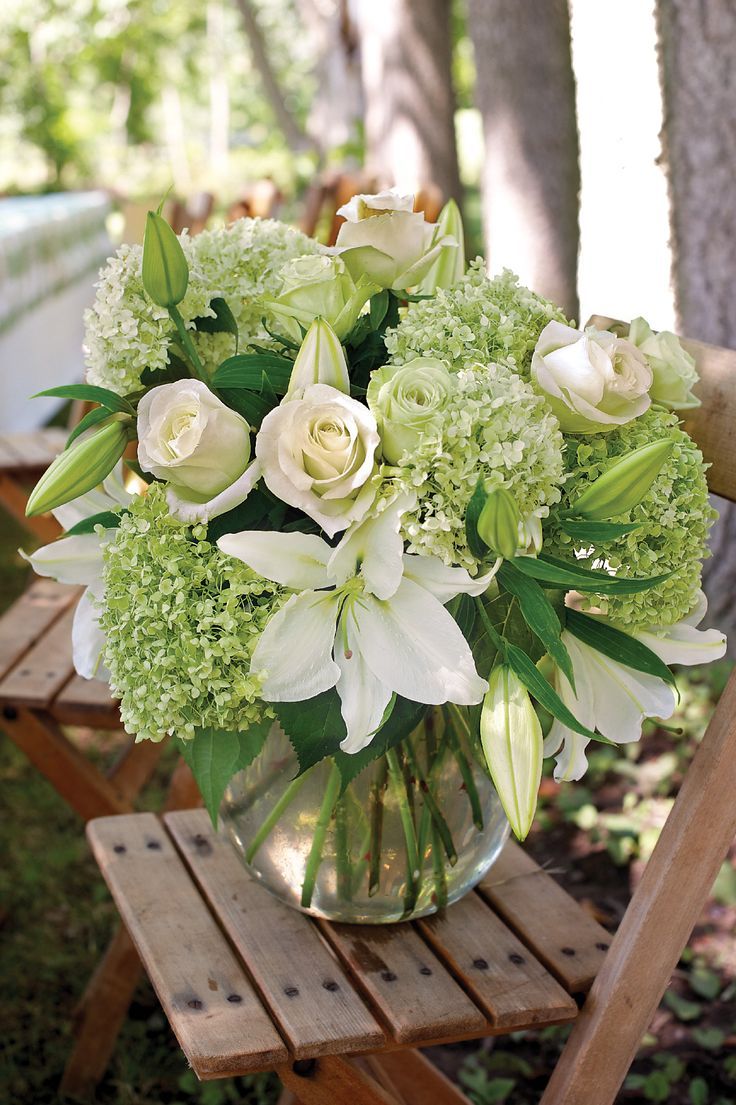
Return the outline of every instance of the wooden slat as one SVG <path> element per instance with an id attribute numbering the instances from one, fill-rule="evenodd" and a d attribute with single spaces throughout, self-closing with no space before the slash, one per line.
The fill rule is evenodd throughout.
<path id="1" fill-rule="evenodd" d="M 2 451 L 1 461 L 5 461 L 3 466 L 16 470 L 25 468 L 34 470 L 46 468 L 63 449 L 68 435 L 66 431 L 58 428 L 50 427 L 43 430 L 5 434 L 1 435 Z"/>
<path id="2" fill-rule="evenodd" d="M 203 893 L 247 968 L 296 1058 L 369 1050 L 383 1044 L 385 1035 L 354 989 L 338 962 L 326 947 L 313 923 L 304 915 L 279 902 L 247 874 L 231 844 L 213 831 L 206 810 L 193 810 L 168 814 L 163 820 Z"/>
<path id="3" fill-rule="evenodd" d="M 38 579 L 33 582 L 28 589 L 0 618 L 0 678 L 6 674 L 39 639 L 42 635 L 79 596 L 79 589 L 59 584 L 49 579 Z"/>
<path id="4" fill-rule="evenodd" d="M 25 513 L 30 488 L 21 485 L 15 474 L 0 470 L 0 506 L 28 531 L 42 544 L 47 544 L 56 539 L 62 533 L 62 528 L 53 516 L 48 513 L 28 518 Z"/>
<path id="5" fill-rule="evenodd" d="M 7 674 L 0 684 L 0 699 L 37 708 L 45 708 L 74 673 L 71 636 L 74 610 L 67 610 Z"/>
<path id="6" fill-rule="evenodd" d="M 426 1043 L 437 1039 L 484 1035 L 488 1027 L 487 1020 L 433 954 L 411 925 L 364 926 L 322 923 L 323 932 L 350 972 L 353 979 L 388 1026 L 398 1043 Z"/>
<path id="7" fill-rule="evenodd" d="M 73 725 L 84 725 L 96 728 L 120 728 L 119 703 L 111 698 L 109 684 L 97 679 L 86 679 L 75 674 L 56 696 L 50 706 L 50 711 L 61 723 Z"/>
<path id="8" fill-rule="evenodd" d="M 288 1051 L 252 986 L 198 892 L 160 822 L 152 813 L 94 820 L 86 829 L 96 858 L 182 1049 L 199 1078 L 221 1077 L 229 1073 L 271 1069 L 288 1061 Z"/>
<path id="9" fill-rule="evenodd" d="M 510 1030 L 520 1027 L 571 1020 L 577 1015 L 577 1005 L 529 951 L 478 896 L 470 893 L 447 911 L 416 922 L 438 955 L 452 970 L 472 997 L 487 1013 L 494 1027 Z"/>
<path id="10" fill-rule="evenodd" d="M 693 390 L 701 401 L 699 408 L 683 412 L 684 427 L 697 443 L 705 459 L 711 466 L 707 474 L 709 487 L 714 493 L 736 501 L 736 351 L 715 346 L 689 338 L 681 338 L 682 345 L 694 356 L 701 379 Z M 628 325 L 606 316 L 594 315 L 588 323 L 602 329 L 613 327 L 620 333 L 628 333 Z"/>
<path id="11" fill-rule="evenodd" d="M 582 993 L 588 990 L 602 965 L 611 940 L 610 934 L 592 918 L 529 856 L 514 841 L 508 841 L 498 859 L 476 889 L 516 934 L 553 973 L 570 993 Z"/>

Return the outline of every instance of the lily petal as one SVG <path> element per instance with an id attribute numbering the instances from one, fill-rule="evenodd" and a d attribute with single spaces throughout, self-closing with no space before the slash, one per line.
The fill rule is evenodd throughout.
<path id="1" fill-rule="evenodd" d="M 254 571 L 265 578 L 297 591 L 314 590 L 329 586 L 333 580 L 327 568 L 328 560 L 332 551 L 329 545 L 316 535 L 297 532 L 243 531 L 243 532 L 224 535 L 216 543 L 223 552 L 244 562 Z"/>
<path id="2" fill-rule="evenodd" d="M 78 674 L 86 679 L 96 678 L 106 682 L 109 680 L 109 673 L 102 663 L 101 658 L 105 643 L 105 635 L 99 623 L 99 613 L 89 587 L 82 596 L 76 607 L 72 628 L 72 642 L 74 667 Z"/>
<path id="3" fill-rule="evenodd" d="M 339 601 L 334 592 L 305 591 L 301 594 L 291 596 L 283 607 L 269 619 L 253 654 L 251 671 L 264 674 L 261 696 L 267 701 L 303 701 L 329 689 L 336 684 L 341 673 L 332 656 Z"/>
<path id="4" fill-rule="evenodd" d="M 595 726 L 602 735 L 617 743 L 630 743 L 640 740 L 643 719 L 650 717 L 669 718 L 677 705 L 674 690 L 658 677 L 637 671 L 614 661 L 588 646 L 584 646 L 586 667 L 593 687 Z"/>
<path id="5" fill-rule="evenodd" d="M 576 685 L 576 693 L 562 674 L 556 670 L 555 687 L 563 702 L 583 725 L 592 730 L 595 726 L 594 703 L 592 682 L 584 661 L 584 655 L 577 639 L 565 630 L 561 636 L 572 660 Z M 556 754 L 555 781 L 571 781 L 580 779 L 585 773 L 588 765 L 585 753 L 590 739 L 570 729 L 555 718 L 544 743 L 543 752 L 544 757 Z"/>
<path id="6" fill-rule="evenodd" d="M 637 631 L 633 635 L 654 652 L 665 664 L 680 664 L 684 665 L 705 664 L 722 657 L 725 653 L 727 645 L 726 635 L 715 629 L 700 630 L 693 624 L 684 621 L 668 627 L 658 627 Z"/>
<path id="7" fill-rule="evenodd" d="M 91 533 L 65 537 L 40 548 L 29 556 L 20 551 L 23 558 L 27 560 L 38 575 L 56 579 L 59 583 L 88 585 L 102 580 L 103 557 L 102 544 L 97 534 Z"/>
<path id="8" fill-rule="evenodd" d="M 365 662 L 376 678 L 391 690 L 412 701 L 430 704 L 440 704 L 449 701 L 461 704 L 476 704 L 482 700 L 489 684 L 477 674 L 472 653 L 459 627 L 443 605 L 415 583 L 405 578 L 389 601 L 380 601 L 370 595 L 354 600 L 356 640 Z"/>
<path id="9" fill-rule="evenodd" d="M 411 580 L 428 591 L 444 605 L 459 594 L 481 595 L 486 591 L 502 562 L 502 558 L 498 558 L 490 571 L 481 576 L 473 577 L 462 567 L 449 567 L 437 557 L 403 554 L 404 578 Z"/>
<path id="10" fill-rule="evenodd" d="M 347 735 L 339 747 L 348 754 L 355 754 L 370 744 L 381 723 L 392 696 L 391 690 L 375 677 L 365 662 L 358 645 L 352 608 L 348 608 L 343 617 L 344 623 L 340 628 L 344 635 L 339 630 L 334 656 L 341 672 L 337 685 L 337 691 L 341 700 L 341 712 L 347 728 Z"/>
<path id="11" fill-rule="evenodd" d="M 415 499 L 412 495 L 402 494 L 379 514 L 352 525 L 333 552 L 329 561 L 328 568 L 338 586 L 342 585 L 359 570 L 365 582 L 366 591 L 380 599 L 388 599 L 394 594 L 400 584 L 404 567 L 402 561 L 403 540 L 399 532 L 402 515 L 414 505 Z"/>

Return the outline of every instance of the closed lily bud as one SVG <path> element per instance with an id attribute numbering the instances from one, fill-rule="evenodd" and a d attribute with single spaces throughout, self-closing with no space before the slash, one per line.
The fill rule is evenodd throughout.
<path id="1" fill-rule="evenodd" d="M 477 528 L 479 536 L 492 551 L 507 559 L 514 557 L 518 548 L 520 515 L 514 497 L 505 488 L 497 488 L 489 494 L 478 518 Z"/>
<path id="2" fill-rule="evenodd" d="M 570 505 L 570 513 L 589 520 L 606 520 L 627 513 L 641 501 L 648 491 L 668 458 L 674 444 L 668 438 L 639 447 L 625 455 L 588 486 L 577 501 Z"/>
<path id="3" fill-rule="evenodd" d="M 131 420 L 127 417 L 113 415 L 111 420 L 68 448 L 55 459 L 39 481 L 30 496 L 26 508 L 26 515 L 30 517 L 44 513 L 71 501 L 93 489 L 111 472 L 123 454 L 130 437 Z"/>
<path id="4" fill-rule="evenodd" d="M 318 383 L 329 385 L 347 395 L 351 392 L 347 364 L 342 346 L 335 332 L 328 322 L 318 317 L 311 325 L 305 336 L 294 363 L 285 400 L 301 398 L 306 388 Z"/>
<path id="5" fill-rule="evenodd" d="M 147 215 L 143 249 L 142 268 L 142 279 L 145 290 L 154 303 L 167 309 L 175 306 L 183 300 L 187 290 L 189 274 L 188 264 L 179 239 L 166 221 L 161 215 L 149 211 Z"/>
<path id="6" fill-rule="evenodd" d="M 464 231 L 461 213 L 455 200 L 449 199 L 442 209 L 438 218 L 436 235 L 438 239 L 446 237 L 456 244 L 444 244 L 438 257 L 417 288 L 419 294 L 432 295 L 439 289 L 448 289 L 454 286 L 465 273 L 466 266 L 464 242 Z"/>
<path id="7" fill-rule="evenodd" d="M 483 702 L 480 723 L 481 744 L 492 779 L 514 834 L 520 840 L 525 839 L 531 826 L 536 808 L 542 769 L 543 749 L 543 737 L 540 722 L 525 686 L 507 665 L 503 664 L 494 669 L 489 680 L 489 687 Z"/>

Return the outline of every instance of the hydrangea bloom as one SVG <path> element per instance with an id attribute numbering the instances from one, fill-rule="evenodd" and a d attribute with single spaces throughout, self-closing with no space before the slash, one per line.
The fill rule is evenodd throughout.
<path id="1" fill-rule="evenodd" d="M 568 437 L 566 454 L 570 475 L 565 487 L 563 507 L 573 502 L 587 484 L 604 472 L 616 458 L 646 443 L 668 437 L 676 442 L 672 452 L 647 494 L 631 512 L 614 520 L 639 523 L 639 528 L 625 536 L 597 545 L 588 562 L 604 561 L 621 576 L 648 576 L 673 572 L 667 580 L 639 594 L 601 597 L 596 601 L 610 617 L 625 626 L 656 624 L 670 625 L 684 618 L 695 605 L 700 583 L 701 559 L 708 556 L 707 541 L 710 528 L 717 515 L 710 505 L 702 454 L 687 434 L 679 429 L 677 416 L 660 408 L 652 408 L 646 414 L 607 434 L 583 438 Z M 573 540 L 554 525 L 546 537 L 545 550 L 569 557 Z"/>
<path id="2" fill-rule="evenodd" d="M 545 518 L 550 505 L 560 501 L 560 486 L 563 476 L 562 437 L 556 420 L 544 402 L 520 376 L 500 364 L 476 365 L 454 373 L 452 391 L 445 408 L 439 445 L 434 434 L 420 441 L 415 449 L 403 455 L 398 466 L 384 469 L 385 487 L 412 492 L 417 496 L 417 506 L 404 517 L 403 531 L 410 553 L 440 557 L 444 562 L 474 569 L 477 564 L 467 545 L 465 530 L 465 511 L 480 476 L 486 480 L 489 488 L 500 485 L 512 493 L 522 516 L 533 514 Z"/>
<path id="3" fill-rule="evenodd" d="M 568 322 L 561 310 L 519 283 L 517 278 L 509 269 L 492 279 L 487 276 L 482 259 L 478 258 L 470 265 L 468 273 L 449 290 L 439 290 L 434 298 L 411 304 L 404 318 L 386 337 L 386 347 L 394 362 L 399 364 L 418 356 L 436 356 L 460 367 L 476 361 L 486 364 L 500 361 L 528 378 L 532 354 L 540 333 L 551 320 Z"/>
<path id="4" fill-rule="evenodd" d="M 127 731 L 157 741 L 171 733 L 188 740 L 199 727 L 244 731 L 269 712 L 259 695 L 260 679 L 249 671 L 252 655 L 264 626 L 281 603 L 282 589 L 226 555 L 206 540 L 205 526 L 188 527 L 169 515 L 163 485 L 153 484 L 145 497 L 135 497 L 114 538 L 105 548 L 104 567 L 105 597 L 100 621 L 107 636 L 105 662 L 111 674 L 111 692 L 121 698 L 121 716 Z"/>
<path id="5" fill-rule="evenodd" d="M 261 296 L 278 292 L 280 285 L 279 269 L 288 259 L 319 250 L 319 244 L 296 230 L 274 220 L 241 219 L 228 228 L 206 230 L 191 240 L 185 233 L 180 237 L 190 269 L 188 291 L 178 310 L 187 324 L 197 317 L 214 315 L 209 305 L 213 298 L 225 297 L 237 321 L 243 347 L 268 337 L 261 322 L 264 311 Z M 95 303 L 85 313 L 85 348 L 88 382 L 108 388 L 122 395 L 138 390 L 143 369 L 155 371 L 166 367 L 172 324 L 167 311 L 153 304 L 144 291 L 141 275 L 142 246 L 124 244 L 101 271 Z M 196 339 L 209 369 L 234 352 L 232 337 L 228 334 L 202 335 Z"/>

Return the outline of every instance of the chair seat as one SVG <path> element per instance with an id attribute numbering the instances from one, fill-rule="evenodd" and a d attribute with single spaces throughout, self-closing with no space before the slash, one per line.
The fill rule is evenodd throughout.
<path id="1" fill-rule="evenodd" d="M 359 1055 L 479 1037 L 574 1020 L 578 1007 L 571 994 L 586 990 L 600 965 L 611 937 L 512 841 L 478 888 L 445 912 L 416 922 L 381 926 L 355 926 L 316 921 L 278 901 L 249 876 L 229 842 L 215 833 L 203 809 L 167 813 L 162 820 L 148 813 L 98 818 L 86 827 L 94 854 L 185 1055 L 201 1080 L 283 1067 L 297 1061 L 332 1055 Z"/>

